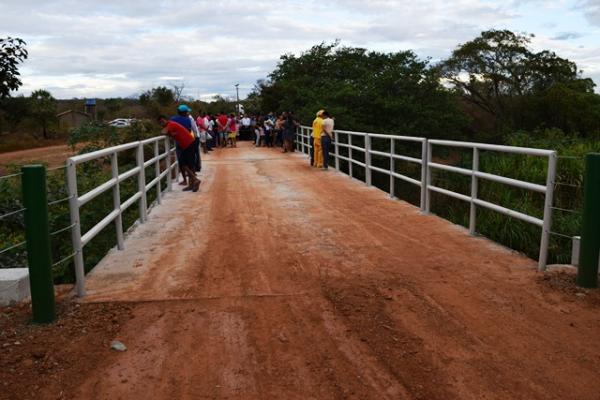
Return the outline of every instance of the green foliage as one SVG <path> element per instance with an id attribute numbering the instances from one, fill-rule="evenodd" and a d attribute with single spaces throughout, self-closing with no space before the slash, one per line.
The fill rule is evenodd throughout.
<path id="1" fill-rule="evenodd" d="M 234 113 L 236 108 L 235 107 L 235 101 L 231 101 L 221 96 L 218 95 L 213 98 L 211 102 L 202 107 L 202 109 L 210 114 L 215 115 L 222 112 L 229 113 Z"/>
<path id="2" fill-rule="evenodd" d="M 30 117 L 30 99 L 22 95 L 14 97 L 9 97 L 0 99 L 0 132 L 7 130 L 14 133 L 19 127 L 23 121 Z"/>
<path id="3" fill-rule="evenodd" d="M 260 95 L 262 112 L 291 110 L 303 121 L 312 121 L 318 108 L 327 108 L 336 118 L 339 129 L 350 129 L 414 135 L 428 135 L 442 137 L 461 137 L 468 118 L 459 110 L 454 93 L 443 88 L 436 70 L 429 67 L 428 61 L 419 60 L 413 52 L 382 53 L 349 47 L 338 47 L 338 43 L 327 44 L 321 43 L 300 56 L 284 55 L 275 70 L 270 75 L 270 80 L 258 82 L 252 98 Z"/>
<path id="4" fill-rule="evenodd" d="M 533 52 L 529 47 L 531 37 L 506 30 L 490 30 L 481 33 L 479 37 L 457 47 L 449 58 L 438 66 L 443 77 L 462 93 L 465 99 L 488 114 L 494 121 L 495 130 L 500 133 L 523 129 L 533 130 L 538 128 L 553 127 L 561 129 L 567 133 L 588 136 L 600 135 L 600 96 L 592 92 L 595 85 L 591 79 L 583 79 L 574 62 L 560 57 L 551 51 Z"/>
<path id="5" fill-rule="evenodd" d="M 161 106 L 166 106 L 175 103 L 175 95 L 173 91 L 166 87 L 160 86 L 149 90 L 141 94 L 139 100 L 142 105 L 148 105 L 154 102 Z"/>
<path id="6" fill-rule="evenodd" d="M 8 37 L 6 38 L 0 38 L 0 99 L 5 98 L 10 96 L 10 92 L 18 89 L 22 84 L 18 70 L 18 65 L 28 58 L 28 53 L 25 47 L 26 43 L 21 39 Z"/>
<path id="7" fill-rule="evenodd" d="M 42 134 L 45 139 L 49 137 L 48 129 L 51 124 L 57 122 L 56 113 L 57 109 L 56 102 L 52 95 L 47 90 L 40 89 L 31 93 L 30 100 L 30 113 L 33 118 L 42 129 Z"/>
<path id="8" fill-rule="evenodd" d="M 68 139 L 68 145 L 74 149 L 77 144 L 84 143 L 85 145 L 79 152 L 84 153 L 122 144 L 145 139 L 151 137 L 156 136 L 160 130 L 157 124 L 149 120 L 135 120 L 130 126 L 117 128 L 101 122 L 92 122 L 75 129 L 73 129 Z"/>
<path id="9" fill-rule="evenodd" d="M 104 100 L 104 105 L 108 112 L 112 114 L 116 113 L 123 108 L 123 103 L 122 99 L 118 98 L 110 98 L 112 99 L 108 99 Z"/>

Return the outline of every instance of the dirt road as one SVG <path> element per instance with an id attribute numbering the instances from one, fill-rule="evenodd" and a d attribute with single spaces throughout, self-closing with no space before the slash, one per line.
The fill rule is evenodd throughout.
<path id="1" fill-rule="evenodd" d="M 51 146 L 10 152 L 4 153 L 0 153 L 0 174 L 5 173 L 8 166 L 12 164 L 21 165 L 28 163 L 44 163 L 50 167 L 54 167 L 64 165 L 66 159 L 75 153 L 69 145 L 57 145 L 55 146 Z"/>
<path id="2" fill-rule="evenodd" d="M 77 334 L 66 347 L 64 359 L 68 365 L 41 393 L 41 398 L 140 399 L 598 399 L 600 395 L 600 303 L 597 291 L 573 290 L 564 275 L 542 275 L 535 272 L 535 262 L 482 239 L 472 238 L 463 230 L 433 216 L 424 216 L 415 208 L 339 174 L 311 169 L 303 156 L 244 147 L 216 151 L 204 160 L 203 181 L 200 194 L 174 192 L 127 240 L 125 252 L 113 252 L 88 276 L 89 295 L 78 313 L 96 315 L 93 307 L 117 305 L 128 309 L 114 311 L 114 326 L 96 342 L 106 346 L 106 340 L 118 339 L 129 347 L 121 354 L 104 347 L 87 347 L 92 339 Z"/>

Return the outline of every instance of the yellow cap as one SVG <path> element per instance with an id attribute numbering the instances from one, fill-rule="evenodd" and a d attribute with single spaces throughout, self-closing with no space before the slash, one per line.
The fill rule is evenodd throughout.
<path id="1" fill-rule="evenodd" d="M 322 116 L 322 115 L 324 111 L 325 110 L 319 110 L 316 115 L 318 117 Z"/>

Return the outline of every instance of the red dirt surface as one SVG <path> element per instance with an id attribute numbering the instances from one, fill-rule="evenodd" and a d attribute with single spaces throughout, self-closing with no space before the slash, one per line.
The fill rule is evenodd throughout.
<path id="1" fill-rule="evenodd" d="M 34 337 L 2 351 L 0 398 L 19 399 L 91 399 L 578 399 L 599 399 L 600 387 L 600 292 L 576 289 L 568 272 L 539 274 L 535 262 L 483 239 L 470 237 L 464 230 L 434 216 L 422 216 L 416 208 L 337 173 L 313 170 L 304 157 L 243 146 L 237 149 L 218 150 L 205 158 L 201 193 L 173 192 L 127 240 L 124 252 L 112 251 L 88 277 L 88 296 L 80 306 L 66 302 L 58 326 L 19 328 L 24 310 L 4 313 L 0 345 L 19 336 Z M 40 343 L 61 367 L 47 373 L 34 352 Z M 117 338 L 129 347 L 122 353 L 111 350 L 108 343 Z"/>
<path id="2" fill-rule="evenodd" d="M 64 145 L 57 145 L 55 146 L 51 146 L 17 151 L 2 153 L 0 153 L 0 174 L 5 174 L 7 171 L 7 167 L 12 164 L 21 165 L 28 163 L 42 163 L 47 164 L 48 167 L 54 167 L 64 165 L 66 159 L 76 153 L 70 146 Z"/>

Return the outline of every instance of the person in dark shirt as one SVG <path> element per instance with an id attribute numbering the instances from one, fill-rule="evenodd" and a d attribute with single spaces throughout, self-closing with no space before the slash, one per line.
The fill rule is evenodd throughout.
<path id="1" fill-rule="evenodd" d="M 295 119 L 292 112 L 288 112 L 284 114 L 283 133 L 283 138 L 284 144 L 283 142 L 284 153 L 288 152 L 292 152 L 295 150 L 294 145 L 296 128 L 300 125 Z"/>

